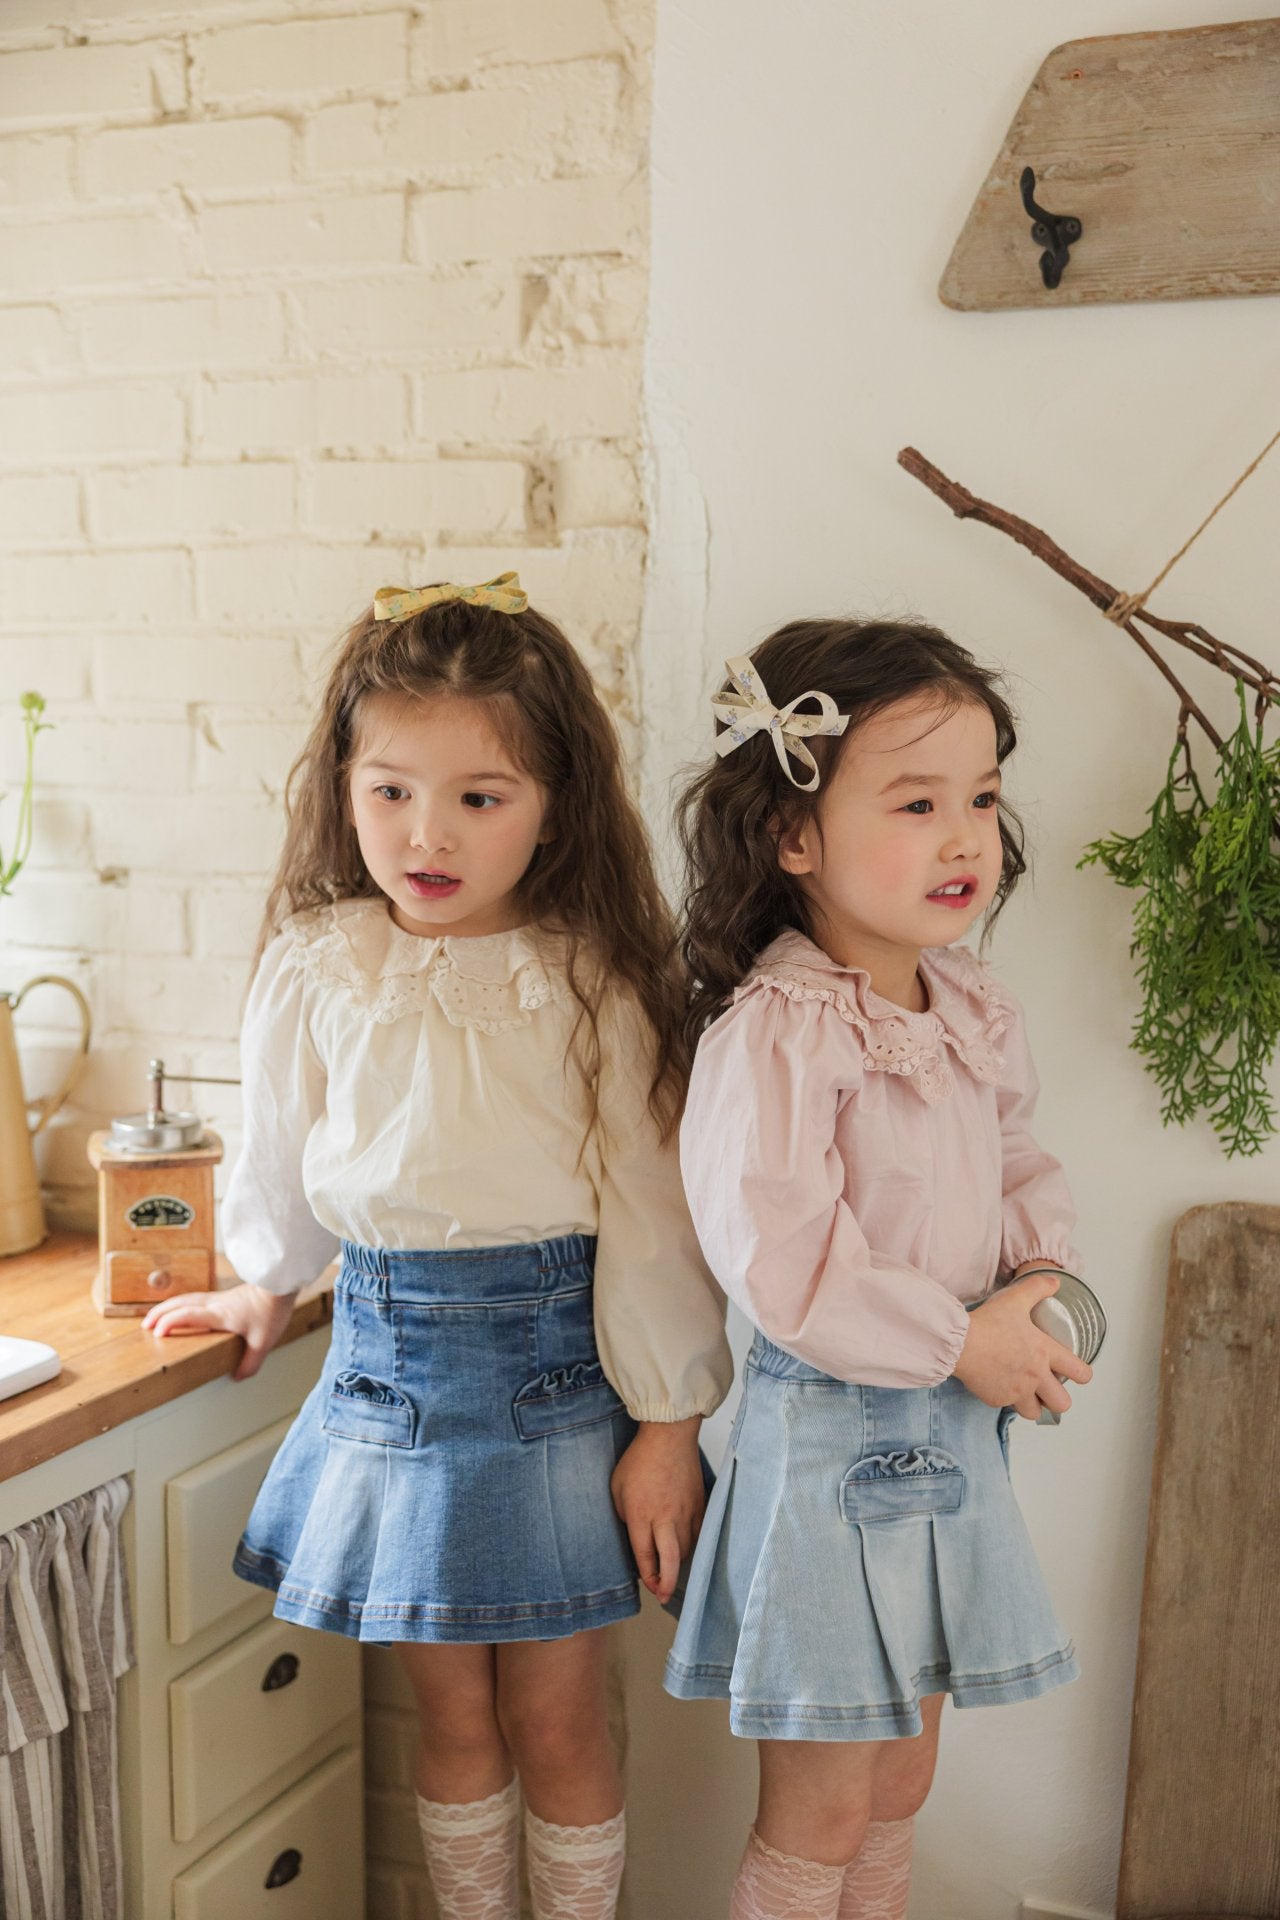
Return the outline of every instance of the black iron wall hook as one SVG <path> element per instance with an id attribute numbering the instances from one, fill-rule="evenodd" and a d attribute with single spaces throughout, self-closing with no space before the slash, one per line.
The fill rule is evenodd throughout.
<path id="1" fill-rule="evenodd" d="M 1081 221 L 1075 216 L 1050 214 L 1036 203 L 1034 196 L 1036 177 L 1032 167 L 1026 166 L 1020 176 L 1020 191 L 1024 209 L 1032 219 L 1031 236 L 1034 242 L 1045 249 L 1040 258 L 1040 266 L 1044 285 L 1051 289 L 1056 288 L 1068 263 L 1070 246 L 1079 241 L 1083 230 Z"/>

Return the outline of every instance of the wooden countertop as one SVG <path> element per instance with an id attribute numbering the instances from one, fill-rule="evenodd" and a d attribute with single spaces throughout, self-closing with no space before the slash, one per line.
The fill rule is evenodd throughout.
<path id="1" fill-rule="evenodd" d="M 57 1349 L 63 1364 L 59 1377 L 0 1402 L 0 1482 L 232 1371 L 242 1350 L 239 1337 L 222 1333 L 171 1337 L 161 1341 L 142 1331 L 139 1317 L 101 1317 L 89 1295 L 97 1264 L 96 1236 L 56 1232 L 32 1252 L 0 1258 L 0 1333 L 47 1342 Z M 300 1294 L 282 1343 L 298 1339 L 332 1320 L 332 1275 Z M 220 1261 L 220 1274 L 232 1277 Z"/>

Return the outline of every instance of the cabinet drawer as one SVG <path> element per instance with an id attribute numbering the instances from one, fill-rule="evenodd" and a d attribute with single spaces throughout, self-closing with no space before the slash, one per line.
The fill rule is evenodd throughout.
<path id="1" fill-rule="evenodd" d="M 182 1645 L 210 1624 L 259 1595 L 262 1608 L 270 1607 L 269 1595 L 236 1577 L 231 1568 L 231 1560 L 262 1480 L 291 1423 L 287 1418 L 167 1482 L 166 1490 L 169 1632 L 171 1641 Z"/>
<path id="2" fill-rule="evenodd" d="M 174 1836 L 180 1842 L 189 1841 L 210 1821 L 302 1753 L 360 1705 L 359 1645 L 344 1638 L 270 1619 L 250 1631 L 170 1684 L 171 1745 Z"/>
<path id="3" fill-rule="evenodd" d="M 360 1753 L 348 1748 L 333 1757 L 174 1881 L 174 1920 L 294 1920 L 362 1920 L 364 1913 L 364 1864 Z"/>
<path id="4" fill-rule="evenodd" d="M 190 1291 L 207 1291 L 213 1286 L 215 1273 L 214 1255 L 208 1251 L 177 1251 L 157 1249 L 153 1252 L 119 1251 L 108 1254 L 106 1265 L 106 1297 L 111 1303 L 152 1305 L 168 1296 Z"/>

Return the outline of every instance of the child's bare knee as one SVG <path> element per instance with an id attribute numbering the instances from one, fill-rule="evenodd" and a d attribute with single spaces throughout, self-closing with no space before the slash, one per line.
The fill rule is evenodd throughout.
<path id="1" fill-rule="evenodd" d="M 886 1783 L 883 1788 L 877 1787 L 872 1800 L 871 1819 L 878 1823 L 889 1823 L 911 1818 L 923 1808 L 932 1784 L 933 1768 Z"/>
<path id="2" fill-rule="evenodd" d="M 536 1691 L 506 1690 L 499 1693 L 496 1719 L 502 1735 L 521 1770 L 569 1772 L 596 1743 L 601 1731 L 596 1713 L 586 1703 L 550 1698 Z"/>

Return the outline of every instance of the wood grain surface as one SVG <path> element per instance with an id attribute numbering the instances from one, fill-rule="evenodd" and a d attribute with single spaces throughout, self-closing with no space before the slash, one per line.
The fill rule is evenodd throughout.
<path id="1" fill-rule="evenodd" d="M 1165 1920 L 1174 1915 L 1245 1916 L 1274 1920 L 1280 1913 L 1280 1364 L 1280 1207 L 1226 1202 L 1185 1213 L 1174 1231 L 1163 1342 L 1158 1423 L 1118 1904 L 1118 1920 Z"/>
<path id="2" fill-rule="evenodd" d="M 56 1379 L 0 1402 L 0 1480 L 7 1479 L 233 1370 L 243 1346 L 238 1337 L 220 1333 L 157 1339 L 142 1330 L 138 1318 L 104 1319 L 92 1304 L 90 1292 L 98 1261 L 96 1236 L 58 1232 L 36 1250 L 0 1260 L 0 1332 L 53 1345 L 62 1357 L 62 1372 Z M 283 1342 L 295 1340 L 332 1320 L 332 1276 L 301 1292 Z M 230 1279 L 230 1270 L 220 1261 L 221 1278 Z"/>
<path id="3" fill-rule="evenodd" d="M 1066 43 L 1048 55 L 1024 99 L 950 257 L 938 291 L 945 305 L 972 310 L 1280 292 L 1280 18 L 1218 26 L 1095 38 Z M 1017 182 L 1027 164 L 1036 171 L 1036 200 L 1052 214 L 1078 216 L 1084 227 L 1057 289 L 1045 289 Z"/>

